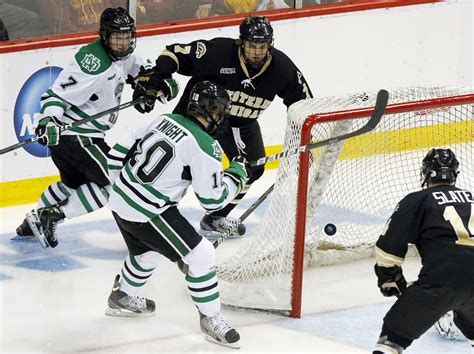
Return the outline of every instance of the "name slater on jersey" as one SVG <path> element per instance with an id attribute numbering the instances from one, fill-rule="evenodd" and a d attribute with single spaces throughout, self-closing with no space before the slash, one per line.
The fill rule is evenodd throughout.
<path id="1" fill-rule="evenodd" d="M 230 115 L 238 117 L 255 119 L 259 117 L 264 110 L 269 107 L 272 101 L 259 97 L 252 96 L 240 91 L 235 91 L 227 90 L 232 102 L 236 104 L 231 105 Z M 246 105 L 244 106 L 238 104 L 240 104 Z"/>
<path id="2" fill-rule="evenodd" d="M 434 192 L 432 193 L 433 197 L 437 200 L 439 206 L 440 205 L 451 203 L 474 203 L 474 199 L 472 193 L 468 191 L 460 190 L 455 190 L 453 191 L 444 192 L 440 191 Z"/>
<path id="3" fill-rule="evenodd" d="M 164 119 L 154 130 L 158 131 L 162 133 L 170 138 L 176 142 L 178 142 L 184 137 L 188 135 L 185 131 L 176 125 L 171 122 L 171 121 Z"/>

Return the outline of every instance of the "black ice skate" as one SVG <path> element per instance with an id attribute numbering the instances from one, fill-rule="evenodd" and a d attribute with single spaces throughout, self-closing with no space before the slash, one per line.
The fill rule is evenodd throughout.
<path id="1" fill-rule="evenodd" d="M 33 209 L 30 213 L 26 213 L 26 219 L 34 235 L 38 240 L 43 248 L 54 247 L 58 246 L 57 229 L 57 224 L 61 222 L 65 217 L 62 211 L 55 205 L 51 206 L 38 209 L 36 213 Z"/>
<path id="2" fill-rule="evenodd" d="M 237 349 L 240 348 L 240 336 L 238 332 L 233 328 L 228 325 L 223 317 L 219 313 L 212 317 L 208 317 L 200 313 L 200 326 L 206 340 L 213 343 Z"/>
<path id="3" fill-rule="evenodd" d="M 108 307 L 105 312 L 105 315 L 117 317 L 150 317 L 155 315 L 155 302 L 149 299 L 137 296 L 130 296 L 121 290 L 119 285 L 120 275 L 117 275 L 114 282 L 114 285 L 108 299 Z"/>
<path id="4" fill-rule="evenodd" d="M 209 215 L 205 215 L 200 223 L 200 227 L 199 234 L 205 237 L 218 237 L 233 228 L 233 232 L 229 235 L 235 237 L 240 237 L 244 235 L 246 230 L 245 225 L 241 223 L 236 226 L 237 222 L 220 216 Z"/>

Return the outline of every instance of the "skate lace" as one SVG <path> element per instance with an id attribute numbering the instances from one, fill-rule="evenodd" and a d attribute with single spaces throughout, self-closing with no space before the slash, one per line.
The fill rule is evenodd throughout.
<path id="1" fill-rule="evenodd" d="M 57 238 L 57 223 L 55 222 L 52 223 L 51 232 L 51 238 L 52 240 L 56 240 Z"/>
<path id="2" fill-rule="evenodd" d="M 137 296 L 128 296 L 127 302 L 127 306 L 131 307 L 129 308 L 140 309 L 145 309 L 146 307 L 146 298 L 141 297 Z"/>
<path id="3" fill-rule="evenodd" d="M 218 315 L 215 316 L 210 318 L 208 318 L 209 328 L 216 334 L 221 337 L 225 337 L 225 334 L 232 329 L 226 322 L 222 316 Z"/>
<path id="4" fill-rule="evenodd" d="M 220 221 L 220 227 L 224 229 L 229 230 L 236 227 L 237 223 L 237 221 L 230 220 L 226 218 L 222 218 Z"/>

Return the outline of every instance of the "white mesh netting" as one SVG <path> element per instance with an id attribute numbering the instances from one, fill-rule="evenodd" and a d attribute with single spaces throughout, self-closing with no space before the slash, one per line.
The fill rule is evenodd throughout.
<path id="1" fill-rule="evenodd" d="M 449 147 L 454 151 L 460 162 L 460 173 L 457 184 L 460 188 L 474 189 L 473 122 L 473 103 L 460 106 L 416 111 L 401 114 L 385 115 L 374 131 L 339 143 L 313 150 L 310 162 L 304 263 L 306 267 L 344 262 L 370 256 L 381 229 L 397 203 L 406 194 L 420 189 L 419 171 L 423 157 L 433 147 Z M 291 296 L 299 158 L 297 154 L 280 161 L 275 187 L 263 220 L 238 251 L 218 266 L 222 303 L 235 306 L 286 311 L 291 309 Z M 376 93 L 364 93 L 337 97 L 320 98 L 302 101 L 290 106 L 283 149 L 288 150 L 300 146 L 301 128 L 307 117 L 314 114 L 360 108 L 373 107 L 375 103 Z M 409 102 L 474 93 L 473 88 L 417 87 L 390 89 L 389 104 Z M 363 118 L 317 124 L 312 127 L 312 140 L 322 140 L 356 130 L 366 123 L 368 118 Z M 334 236 L 328 236 L 322 230 L 327 223 L 335 224 L 338 230 Z"/>

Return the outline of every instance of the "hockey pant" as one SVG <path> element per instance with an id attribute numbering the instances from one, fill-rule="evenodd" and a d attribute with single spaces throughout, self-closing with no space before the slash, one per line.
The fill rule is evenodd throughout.
<path id="1" fill-rule="evenodd" d="M 452 288 L 448 286 L 437 286 L 415 282 L 412 286 L 408 287 L 398 299 L 385 316 L 382 331 L 380 337 L 386 336 L 389 341 L 396 343 L 405 348 L 429 329 L 440 318 L 448 311 L 453 310 L 455 314 L 455 323 L 462 333 L 470 340 L 474 340 L 474 288 Z"/>
<path id="2" fill-rule="evenodd" d="M 62 136 L 58 145 L 50 148 L 52 160 L 58 169 L 61 177 L 61 181 L 53 184 L 46 188 L 39 201 L 38 208 L 55 204 L 60 204 L 61 209 L 67 218 L 71 218 L 83 215 L 89 213 L 102 207 L 107 204 L 109 193 L 111 189 L 108 172 L 107 163 L 107 157 L 110 149 L 103 139 L 97 138 L 91 138 L 80 136 Z"/>
<path id="3" fill-rule="evenodd" d="M 129 250 L 129 254 L 122 267 L 121 274 L 121 290 L 132 296 L 137 295 L 141 288 L 147 281 L 164 257 L 174 262 L 182 258 L 189 266 L 189 272 L 185 279 L 192 300 L 202 314 L 212 317 L 220 311 L 220 305 L 219 288 L 216 273 L 214 269 L 215 261 L 215 249 L 209 241 L 201 237 L 187 220 L 181 215 L 176 207 L 171 207 L 146 223 L 128 221 L 121 218 L 117 213 L 112 212 Z"/>

